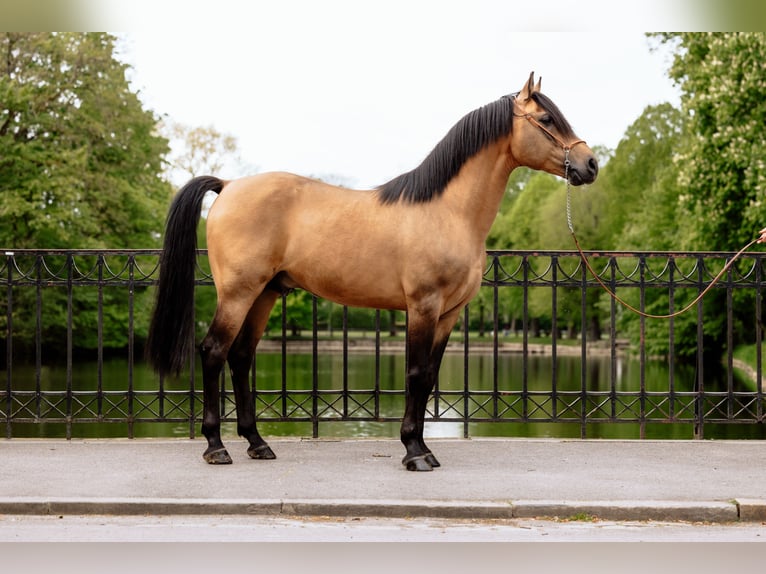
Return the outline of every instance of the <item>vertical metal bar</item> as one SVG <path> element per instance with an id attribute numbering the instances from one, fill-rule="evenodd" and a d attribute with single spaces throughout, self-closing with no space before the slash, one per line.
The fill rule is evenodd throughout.
<path id="1" fill-rule="evenodd" d="M 695 405 L 695 425 L 693 435 L 695 439 L 704 439 L 704 434 L 705 389 L 704 380 L 704 339 L 703 316 L 703 304 L 701 300 L 697 304 L 697 375 Z M 698 290 L 700 294 L 704 289 L 704 258 L 699 255 L 697 259 L 698 269 Z"/>
<path id="2" fill-rule="evenodd" d="M 13 283 L 13 275 L 14 253 L 9 251 L 5 253 L 7 269 L 7 277 L 6 300 L 7 305 L 6 314 L 6 434 L 7 439 L 12 438 L 12 425 L 13 387 L 12 383 L 13 377 L 13 293 L 12 285 Z"/>
<path id="3" fill-rule="evenodd" d="M 35 321 L 36 325 L 35 334 L 35 366 L 36 370 L 35 377 L 36 407 L 36 416 L 39 421 L 42 414 L 42 383 L 41 379 L 42 365 L 42 259 L 43 255 L 36 255 L 35 260 L 36 294 L 36 314 Z"/>
<path id="4" fill-rule="evenodd" d="M 433 405 L 432 420 L 438 420 L 440 416 L 440 388 L 439 377 L 437 376 L 431 391 L 431 401 Z"/>
<path id="5" fill-rule="evenodd" d="M 318 314 L 317 297 L 312 294 L 312 438 L 319 438 L 318 401 L 319 384 L 318 349 Z"/>
<path id="6" fill-rule="evenodd" d="M 528 344 L 529 328 L 529 263 L 528 256 L 524 255 L 522 261 L 522 293 L 523 297 L 522 306 L 522 387 L 521 395 L 522 401 L 522 419 L 526 421 L 528 414 L 528 354 L 529 348 Z"/>
<path id="7" fill-rule="evenodd" d="M 617 418 L 617 363 L 619 359 L 617 355 L 617 340 L 616 317 L 617 311 L 615 298 L 610 297 L 610 395 L 610 419 L 616 422 Z M 616 278 L 616 272 L 617 262 L 615 257 L 610 257 L 610 288 L 612 292 L 616 294 L 617 287 Z"/>
<path id="8" fill-rule="evenodd" d="M 493 397 L 493 419 L 497 420 L 499 415 L 499 409 L 498 405 L 499 397 L 498 372 L 499 366 L 499 350 L 498 346 L 499 338 L 499 295 L 498 291 L 499 273 L 499 262 L 496 255 L 492 260 L 493 272 L 493 363 L 492 367 Z"/>
<path id="9" fill-rule="evenodd" d="M 130 254 L 128 261 L 128 270 L 129 274 L 128 287 L 128 388 L 128 439 L 134 438 L 134 426 L 135 410 L 134 400 L 135 396 L 134 379 L 134 305 L 135 283 L 135 254 Z"/>
<path id="10" fill-rule="evenodd" d="M 727 420 L 732 420 L 734 417 L 734 377 L 733 354 L 734 347 L 733 326 L 733 296 L 732 279 L 733 277 L 731 268 L 727 271 L 726 278 L 726 329 L 727 351 L 726 366 L 727 364 Z"/>
<path id="11" fill-rule="evenodd" d="M 580 434 L 582 439 L 587 438 L 587 414 L 588 410 L 587 391 L 587 287 L 587 270 L 585 265 L 581 265 L 581 360 L 580 377 L 581 413 Z"/>
<path id="12" fill-rule="evenodd" d="M 73 273 L 74 261 L 71 252 L 66 256 L 67 278 L 67 294 L 66 357 L 66 436 L 67 440 L 71 440 L 72 436 L 73 378 L 73 357 L 72 359 L 73 347 Z"/>
<path id="13" fill-rule="evenodd" d="M 190 357 L 189 366 L 189 438 L 192 439 L 196 436 L 196 377 L 196 358 L 194 354 Z M 195 303 L 192 306 L 192 312 L 193 316 L 192 321 L 196 325 L 196 289 L 195 287 L 194 298 Z M 194 345 L 194 340 L 192 340 L 190 344 Z M 192 333 L 191 337 L 194 337 L 194 333 Z M 195 281 L 195 286 L 198 285 Z"/>
<path id="14" fill-rule="evenodd" d="M 281 296 L 282 307 L 281 328 L 282 332 L 281 341 L 281 408 L 281 416 L 286 419 L 287 415 L 287 341 L 287 318 L 286 295 L 284 292 Z M 316 412 L 312 412 L 312 417 L 316 416 Z"/>
<path id="15" fill-rule="evenodd" d="M 380 369 L 381 365 L 380 354 L 381 330 L 380 324 L 381 320 L 381 311 L 376 308 L 375 315 L 375 364 L 374 387 L 374 416 L 376 419 L 380 417 Z"/>
<path id="16" fill-rule="evenodd" d="M 470 402 L 469 364 L 469 323 L 470 319 L 469 312 L 469 305 L 464 306 L 463 327 L 463 416 L 463 438 L 469 438 Z"/>
<path id="17" fill-rule="evenodd" d="M 763 421 L 764 417 L 763 406 L 762 355 L 762 343 L 763 329 L 761 321 L 762 313 L 762 295 L 761 291 L 762 281 L 762 263 L 763 259 L 759 258 L 756 262 L 756 271 L 755 280 L 756 284 L 755 295 L 755 312 L 756 338 L 756 414 L 758 421 Z"/>
<path id="18" fill-rule="evenodd" d="M 99 254 L 97 260 L 98 273 L 97 292 L 97 416 L 100 421 L 103 417 L 103 316 L 103 297 L 104 275 L 104 254 Z M 163 384 L 161 379 L 160 384 Z"/>
<path id="19" fill-rule="evenodd" d="M 254 409 L 256 422 L 258 421 L 258 411 L 257 407 L 258 403 L 257 376 L 257 362 L 258 353 L 257 348 L 253 354 L 252 362 L 251 367 L 251 377 L 250 382 Z"/>
<path id="20" fill-rule="evenodd" d="M 646 363 L 647 359 L 646 346 L 646 318 L 641 314 L 640 319 L 640 385 L 639 404 L 640 408 L 639 421 L 639 431 L 641 440 L 646 438 L 646 424 L 645 420 L 646 406 Z M 642 312 L 646 312 L 646 275 L 647 263 L 645 255 L 641 255 L 640 262 L 640 303 L 639 307 Z"/>
<path id="21" fill-rule="evenodd" d="M 675 311 L 675 260 L 671 255 L 669 269 L 669 291 L 668 295 L 669 301 L 669 305 L 668 312 L 671 316 L 669 320 L 668 345 L 669 345 L 668 360 L 669 384 L 669 417 L 671 421 L 675 419 L 675 365 L 676 361 L 675 342 L 675 318 L 672 316 Z"/>
<path id="22" fill-rule="evenodd" d="M 558 352 L 558 338 L 559 334 L 558 319 L 558 269 L 559 261 L 558 256 L 553 255 L 551 260 L 552 266 L 551 307 L 552 311 L 551 316 L 551 397 L 552 409 L 551 411 L 553 420 L 558 419 L 558 362 L 557 358 Z"/>
<path id="23" fill-rule="evenodd" d="M 189 438 L 192 439 L 196 437 L 197 433 L 197 415 L 196 411 L 197 405 L 197 393 L 196 389 L 197 373 L 197 363 L 193 354 L 189 359 Z M 196 324 L 196 304 L 192 306 L 192 312 L 195 316 L 194 324 Z M 194 295 L 195 304 L 197 299 L 197 292 L 195 288 Z M 204 393 L 204 387 L 202 392 Z"/>
<path id="24" fill-rule="evenodd" d="M 342 398 L 343 410 L 342 415 L 344 419 L 348 416 L 348 395 L 349 391 L 348 380 L 348 307 L 344 305 L 342 315 L 343 338 L 342 351 Z"/>

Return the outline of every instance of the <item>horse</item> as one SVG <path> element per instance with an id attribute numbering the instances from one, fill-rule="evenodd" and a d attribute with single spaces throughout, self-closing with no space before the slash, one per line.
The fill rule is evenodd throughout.
<path id="1" fill-rule="evenodd" d="M 193 306 L 196 233 L 203 197 L 208 190 L 219 194 L 206 219 L 209 262 L 217 294 L 216 313 L 199 347 L 203 376 L 203 434 L 209 443 L 202 456 L 209 465 L 233 463 L 220 434 L 219 376 L 228 361 L 235 398 L 238 434 L 248 441 L 247 455 L 255 460 L 277 458 L 257 429 L 254 402 L 248 379 L 255 352 L 277 298 L 296 287 L 342 305 L 407 311 L 405 406 L 399 434 L 406 451 L 402 464 L 410 471 L 429 471 L 441 464 L 423 440 L 426 405 L 438 376 L 444 350 L 462 309 L 479 291 L 486 260 L 485 241 L 499 209 L 510 172 L 520 165 L 564 177 L 574 186 L 594 182 L 598 172 L 598 162 L 588 145 L 577 137 L 558 107 L 540 91 L 541 79 L 534 83 L 534 71 L 521 89 L 475 110 L 460 119 L 417 167 L 372 190 L 353 190 L 288 173 L 263 173 L 228 181 L 211 176 L 196 176 L 178 191 L 168 211 L 155 305 L 146 346 L 148 359 L 160 376 L 177 376 L 194 354 Z"/>

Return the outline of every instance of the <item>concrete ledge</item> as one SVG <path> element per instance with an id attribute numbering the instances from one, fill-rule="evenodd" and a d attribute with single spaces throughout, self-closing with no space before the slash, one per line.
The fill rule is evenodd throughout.
<path id="1" fill-rule="evenodd" d="M 513 518 L 540 518 L 585 519 L 590 517 L 611 520 L 689 521 L 694 522 L 730 522 L 740 520 L 738 507 L 735 503 L 700 501 L 691 501 L 685 502 L 671 501 L 548 501 L 534 500 L 536 501 L 517 501 L 513 503 Z"/>
<path id="2" fill-rule="evenodd" d="M 72 499 L 60 498 L 43 499 L 27 498 L 0 498 L 0 514 L 31 515 L 95 515 L 100 514 L 123 515 L 193 515 L 212 514 L 216 515 L 239 514 L 278 515 L 282 512 L 282 502 L 278 500 L 196 499 L 111 498 Z"/>
<path id="3" fill-rule="evenodd" d="M 737 499 L 736 501 L 739 511 L 739 517 L 741 521 L 756 522 L 766 522 L 766 500 L 758 499 Z"/>
<path id="4" fill-rule="evenodd" d="M 291 515 L 315 515 L 352 517 L 411 518 L 423 517 L 436 518 L 469 519 L 513 519 L 513 509 L 510 502 L 444 501 L 432 501 L 428 500 L 418 501 L 375 499 L 377 500 L 330 500 L 326 501 L 310 500 L 298 500 L 284 501 L 281 513 Z"/>
<path id="5" fill-rule="evenodd" d="M 492 519 L 535 518 L 555 518 L 569 520 L 586 520 L 590 519 L 710 522 L 759 521 L 766 519 L 766 501 L 752 500 L 734 502 L 622 501 L 548 501 L 543 500 L 506 502 L 449 501 L 359 500 L 318 500 L 306 499 L 284 500 L 196 499 L 134 499 L 124 498 L 102 499 L 72 499 L 4 498 L 0 500 L 0 514 L 31 515 L 233 515 L 305 516 L 404 518 Z"/>

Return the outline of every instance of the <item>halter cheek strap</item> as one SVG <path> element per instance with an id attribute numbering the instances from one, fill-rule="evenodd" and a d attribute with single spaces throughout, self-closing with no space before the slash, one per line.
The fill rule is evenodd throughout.
<path id="1" fill-rule="evenodd" d="M 581 143 L 586 143 L 585 140 L 579 139 L 569 143 L 569 144 L 566 143 L 553 133 L 536 120 L 530 113 L 518 114 L 514 111 L 513 113 L 514 117 L 526 118 L 530 123 L 540 129 L 555 141 L 566 152 L 568 152 L 577 145 Z"/>
<path id="2" fill-rule="evenodd" d="M 566 153 L 566 160 L 568 163 L 568 153 L 572 148 L 581 143 L 586 143 L 585 140 L 579 139 L 568 144 L 566 143 L 541 124 L 529 113 L 518 114 L 513 110 L 513 116 L 527 119 L 531 124 L 537 127 L 559 144 L 559 145 Z M 518 105 L 516 101 L 519 92 L 514 93 L 503 97 L 511 99 L 514 108 Z M 567 168 L 569 164 L 565 164 Z"/>

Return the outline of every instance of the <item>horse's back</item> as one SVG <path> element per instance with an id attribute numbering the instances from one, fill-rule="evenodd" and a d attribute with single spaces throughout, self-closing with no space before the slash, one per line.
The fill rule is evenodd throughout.
<path id="1" fill-rule="evenodd" d="M 372 192 L 356 191 L 330 185 L 320 181 L 284 172 L 270 172 L 228 181 L 209 211 L 206 231 L 211 265 L 219 268 L 219 275 L 224 267 L 261 266 L 274 273 L 282 270 L 285 259 L 321 243 L 335 239 L 350 225 L 355 225 L 365 212 L 369 212 Z"/>

